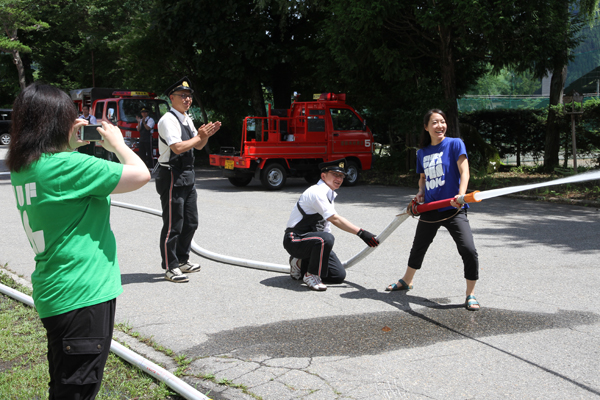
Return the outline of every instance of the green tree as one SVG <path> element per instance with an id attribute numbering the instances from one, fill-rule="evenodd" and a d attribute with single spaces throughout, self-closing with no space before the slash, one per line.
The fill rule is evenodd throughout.
<path id="1" fill-rule="evenodd" d="M 49 27 L 47 23 L 34 17 L 33 13 L 37 7 L 37 2 L 26 0 L 0 0 L 0 19 L 2 26 L 2 33 L 0 36 L 0 50 L 11 54 L 13 62 L 16 66 L 18 73 L 19 85 L 22 90 L 27 86 L 25 69 L 21 55 L 21 53 L 31 53 L 31 48 L 19 40 L 19 32 L 28 32 Z"/>
<path id="2" fill-rule="evenodd" d="M 330 2 L 331 13 L 338 26 L 328 38 L 335 58 L 341 60 L 340 52 L 348 52 L 347 59 L 352 57 L 352 47 L 347 45 L 348 40 L 343 36 L 352 36 L 357 43 L 362 39 L 354 33 L 368 26 L 372 29 L 382 30 L 379 42 L 372 42 L 372 58 L 382 69 L 386 78 L 406 82 L 426 83 L 427 91 L 441 93 L 448 118 L 449 131 L 458 134 L 458 113 L 456 101 L 457 96 L 467 91 L 485 71 L 488 64 L 498 71 L 507 66 L 514 66 L 518 73 L 531 67 L 531 63 L 549 55 L 557 45 L 545 43 L 548 28 L 556 29 L 551 14 L 542 8 L 548 3 L 541 0 L 525 2 L 519 1 L 425 0 L 413 0 L 400 2 L 393 0 L 358 0 L 352 3 Z M 337 63 L 341 69 L 356 68 L 357 62 Z M 524 52 L 537 55 L 535 61 L 526 57 L 527 64 L 522 61 Z M 354 53 L 354 57 L 365 58 L 365 53 Z M 422 88 L 417 93 L 424 93 Z"/>
<path id="3" fill-rule="evenodd" d="M 126 79 L 119 64 L 120 54 L 109 46 L 114 41 L 122 37 L 129 27 L 131 19 L 138 14 L 144 12 L 141 0 L 125 0 L 121 1 L 109 0 L 104 1 L 92 0 L 84 3 L 65 0 L 42 3 L 36 12 L 52 23 L 48 30 L 33 32 L 24 39 L 31 48 L 35 49 L 35 62 L 39 79 L 59 85 L 66 90 L 81 87 L 120 87 Z"/>
<path id="4" fill-rule="evenodd" d="M 186 75 L 192 80 L 205 107 L 223 116 L 227 121 L 226 126 L 239 126 L 246 115 L 266 116 L 265 99 L 274 100 L 274 108 L 289 108 L 294 88 L 307 75 L 306 68 L 312 68 L 310 46 L 316 46 L 313 33 L 324 15 L 308 2 L 293 1 L 283 7 L 276 1 L 232 0 L 217 2 L 205 0 L 183 0 L 175 3 L 164 0 L 157 0 L 155 8 L 151 11 L 149 24 L 156 30 L 156 46 L 167 49 L 165 60 L 170 66 L 165 70 L 174 78 Z M 227 135 L 238 135 L 223 129 L 216 141 L 223 141 Z"/>
<path id="5" fill-rule="evenodd" d="M 492 67 L 489 67 L 489 72 L 478 79 L 476 86 L 467 92 L 467 94 L 474 95 L 531 95 L 541 88 L 541 84 L 540 80 L 535 78 L 534 74 L 530 70 L 519 74 L 504 67 L 498 72 L 493 71 Z"/>
<path id="6" fill-rule="evenodd" d="M 581 21 L 592 21 L 598 9 L 599 0 L 561 0 L 556 3 L 555 9 L 558 26 L 562 26 L 561 30 L 557 31 L 551 41 L 557 44 L 560 49 L 554 56 L 549 59 L 550 63 L 548 70 L 551 76 L 548 117 L 546 127 L 546 133 L 544 153 L 544 170 L 551 171 L 559 165 L 560 135 L 559 117 L 554 106 L 562 104 L 563 91 L 566 79 L 568 62 L 573 58 L 569 51 L 576 47 L 579 41 L 573 39 L 581 27 Z"/>

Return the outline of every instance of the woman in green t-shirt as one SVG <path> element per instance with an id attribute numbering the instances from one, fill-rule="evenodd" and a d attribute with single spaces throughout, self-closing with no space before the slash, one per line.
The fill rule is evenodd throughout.
<path id="1" fill-rule="evenodd" d="M 77 131 L 89 122 L 77 118 L 77 111 L 70 97 L 60 89 L 47 85 L 35 83 L 22 90 L 13 104 L 12 137 L 6 163 L 11 172 L 11 181 L 24 228 L 35 255 L 36 268 L 31 277 L 34 303 L 47 333 L 50 380 L 49 387 L 50 399 L 94 399 L 100 387 L 104 367 L 111 344 L 117 296 L 122 292 L 120 273 L 116 255 L 116 242 L 110 227 L 110 194 L 128 192 L 138 189 L 149 181 L 150 175 L 146 165 L 125 143 L 119 129 L 106 121 L 97 130 L 103 136 L 102 146 L 107 150 L 115 153 L 121 163 L 108 162 L 72 150 L 90 143 L 78 139 Z"/>

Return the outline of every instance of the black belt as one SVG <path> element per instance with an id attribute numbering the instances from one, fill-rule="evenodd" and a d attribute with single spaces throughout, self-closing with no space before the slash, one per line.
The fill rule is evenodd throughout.
<path id="1" fill-rule="evenodd" d="M 169 165 L 164 165 L 159 163 L 159 166 L 167 169 L 171 170 L 173 167 Z M 192 167 L 188 167 L 182 170 L 180 171 L 192 171 L 195 169 Z"/>
<path id="2" fill-rule="evenodd" d="M 305 235 L 306 234 L 310 232 L 304 232 L 297 230 L 296 230 L 293 228 L 288 228 L 285 230 L 285 234 L 292 233 L 292 232 L 299 236 Z"/>

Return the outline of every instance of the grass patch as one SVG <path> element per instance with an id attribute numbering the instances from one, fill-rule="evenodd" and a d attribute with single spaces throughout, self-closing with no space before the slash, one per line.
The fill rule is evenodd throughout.
<path id="1" fill-rule="evenodd" d="M 47 399 L 49 378 L 48 369 L 46 332 L 35 309 L 0 293 L 0 399 Z M 102 386 L 96 398 L 100 400 L 143 399 L 164 399 L 177 400 L 182 399 L 163 383 L 158 381 L 111 353 L 105 367 Z M 12 278 L 0 271 L 0 283 L 28 294 L 29 289 L 17 284 Z"/>

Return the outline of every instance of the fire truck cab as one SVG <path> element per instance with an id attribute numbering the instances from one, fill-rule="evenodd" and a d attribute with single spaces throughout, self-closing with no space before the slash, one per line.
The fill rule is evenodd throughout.
<path id="1" fill-rule="evenodd" d="M 86 88 L 71 90 L 70 94 L 79 111 L 86 105 L 90 107 L 90 115 L 94 116 L 99 124 L 103 121 L 107 121 L 119 127 L 124 137 L 125 143 L 134 151 L 138 152 L 139 136 L 136 115 L 140 117 L 140 110 L 144 107 L 149 110 L 149 115 L 157 125 L 160 117 L 170 109 L 167 102 L 156 98 L 156 94 L 148 92 L 124 90 L 109 88 Z M 102 148 L 98 142 L 79 148 L 80 152 L 111 160 L 116 160 L 116 156 Z M 158 158 L 158 131 L 155 125 L 152 148 L 154 160 Z"/>
<path id="2" fill-rule="evenodd" d="M 314 183 L 320 178 L 319 163 L 343 158 L 347 160 L 345 185 L 351 186 L 356 185 L 360 171 L 370 169 L 372 160 L 373 136 L 364 119 L 350 106 L 346 104 L 346 94 L 325 93 L 315 96 L 316 101 L 294 102 L 289 109 L 269 109 L 268 117 L 246 117 L 243 126 L 241 146 L 239 152 L 233 148 L 222 147 L 218 155 L 210 155 L 210 165 L 222 167 L 224 176 L 235 186 L 247 186 L 253 178 L 260 179 L 262 184 L 266 189 L 275 190 L 283 187 L 288 176 L 303 177 L 309 182 Z"/>

